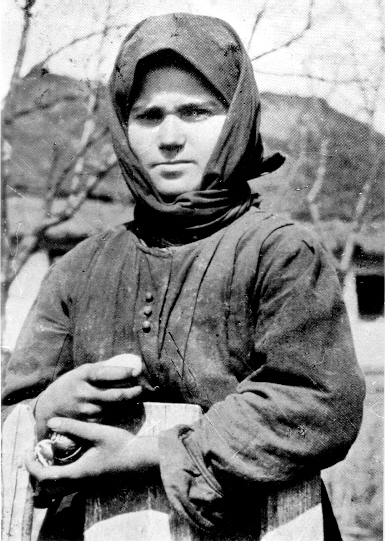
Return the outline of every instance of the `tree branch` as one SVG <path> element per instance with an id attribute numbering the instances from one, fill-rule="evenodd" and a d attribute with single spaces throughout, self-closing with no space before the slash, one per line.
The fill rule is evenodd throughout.
<path id="1" fill-rule="evenodd" d="M 129 26 L 126 22 L 121 24 L 108 26 L 107 29 L 105 29 L 94 31 L 82 36 L 75 38 L 66 44 L 61 46 L 47 55 L 44 60 L 44 64 L 46 64 L 53 58 L 67 49 L 77 44 L 88 40 L 92 38 L 103 34 L 107 36 L 110 31 L 122 30 L 120 29 L 126 28 L 126 30 Z"/>
<path id="2" fill-rule="evenodd" d="M 22 117 L 27 116 L 43 109 L 44 110 L 55 107 L 58 104 L 65 101 L 74 101 L 79 98 L 74 95 L 70 95 L 65 96 L 61 96 L 43 104 L 36 102 L 35 101 L 36 105 L 22 109 L 19 109 L 17 112 L 13 111 L 12 116 L 12 120 L 15 121 Z M 8 116 L 10 114 L 7 112 Z"/>
<path id="3" fill-rule="evenodd" d="M 329 138 L 324 138 L 321 143 L 320 156 L 320 160 L 318 164 L 316 176 L 315 180 L 306 198 L 308 203 L 312 221 L 318 233 L 322 239 L 336 267 L 339 268 L 340 264 L 338 260 L 334 255 L 329 243 L 328 236 L 324 234 L 324 231 L 317 201 L 316 200 L 319 194 L 320 193 L 326 177 L 326 170 L 328 154 Z"/>
<path id="4" fill-rule="evenodd" d="M 45 219 L 28 235 L 24 235 L 20 243 L 17 241 L 17 249 L 12 255 L 12 265 L 7 268 L 2 277 L 2 284 L 6 284 L 10 285 L 14 279 L 25 265 L 32 253 L 38 250 L 46 231 L 50 228 L 70 220 L 82 206 L 92 191 L 110 172 L 117 164 L 116 156 L 112 156 L 104 169 L 96 174 L 90 177 L 84 190 L 75 196 L 68 198 L 67 204 L 64 210 Z"/>
<path id="5" fill-rule="evenodd" d="M 31 254 L 38 249 L 47 230 L 49 228 L 69 220 L 78 211 L 92 191 L 117 163 L 115 156 L 110 156 L 103 169 L 90 176 L 85 186 L 81 186 L 80 177 L 85 167 L 85 156 L 88 149 L 105 135 L 109 129 L 106 128 L 96 135 L 96 126 L 95 115 L 99 104 L 101 83 L 97 77 L 96 89 L 90 91 L 87 106 L 87 115 L 77 149 L 75 158 L 70 165 L 66 167 L 57 180 L 46 194 L 45 201 L 45 208 L 46 218 L 29 234 L 24 236 L 20 243 L 17 237 L 17 250 L 12 255 L 10 247 L 8 261 L 12 260 L 12 264 L 6 266 L 2 280 L 2 284 L 8 294 L 9 286 L 28 260 Z M 55 214 L 50 214 L 57 191 L 73 170 L 73 175 L 71 182 L 71 192 L 64 210 Z M 14 71 L 12 91 L 16 82 L 16 77 L 19 77 L 21 64 L 24 55 L 29 25 L 30 10 L 36 0 L 29 0 L 25 8 L 25 24 L 18 62 Z M 106 21 L 102 31 L 91 33 L 95 35 L 100 35 L 101 39 L 98 54 L 98 70 L 100 70 L 101 58 L 101 50 L 109 30 L 108 23 L 110 15 L 111 3 L 109 0 L 106 12 Z M 57 152 L 54 152 L 50 173 L 52 176 L 56 168 L 57 158 Z M 81 41 L 84 38 L 73 40 L 71 44 Z M 7 238 L 8 246 L 11 244 Z"/>
<path id="6" fill-rule="evenodd" d="M 66 207 L 61 211 L 56 214 L 51 215 L 51 217 L 43 222 L 36 230 L 34 234 L 37 236 L 43 235 L 46 231 L 48 229 L 69 220 L 80 208 L 92 191 L 99 183 L 102 179 L 106 177 L 111 170 L 117 165 L 117 161 L 114 155 L 109 161 L 109 162 L 105 169 L 90 177 L 84 189 L 79 194 L 71 194 L 68 199 Z"/>
<path id="7" fill-rule="evenodd" d="M 96 79 L 97 81 L 95 90 L 89 94 L 87 108 L 87 116 L 83 126 L 83 131 L 78 145 L 78 149 L 74 161 L 65 170 L 56 184 L 55 193 L 66 178 L 68 172 L 72 169 L 74 173 L 71 184 L 71 189 L 72 195 L 76 195 L 81 184 L 79 180 L 84 169 L 85 161 L 85 155 L 87 150 L 95 141 L 96 123 L 95 118 L 96 112 L 99 106 L 101 81 L 99 79 L 100 66 L 101 66 L 102 51 L 105 39 L 108 33 L 107 28 L 110 15 L 111 5 L 111 0 L 107 4 L 104 28 L 101 37 L 97 53 L 98 61 Z M 103 134 L 107 133 L 108 129 L 105 129 Z"/>
<path id="8" fill-rule="evenodd" d="M 267 0 L 266 0 L 264 4 L 260 10 L 256 15 L 253 25 L 249 40 L 246 47 L 247 51 L 249 51 L 251 46 L 251 44 L 255 34 L 257 28 L 265 13 L 267 5 Z"/>
<path id="9" fill-rule="evenodd" d="M 98 133 L 94 132 L 87 142 L 85 142 L 84 147 L 79 146 L 72 160 L 68 162 L 68 163 L 60 173 L 57 178 L 52 184 L 51 190 L 47 193 L 46 197 L 52 199 L 56 196 L 70 174 L 75 171 L 77 166 L 77 174 L 80 175 L 82 171 L 78 164 L 78 160 L 83 159 L 88 150 L 98 142 L 104 137 L 108 134 L 108 128 L 104 128 L 103 130 Z"/>
<path id="10" fill-rule="evenodd" d="M 26 0 L 24 7 L 22 9 L 23 13 L 23 25 L 21 37 L 18 51 L 12 75 L 10 85 L 11 89 L 20 78 L 20 73 L 26 50 L 28 36 L 30 27 L 30 23 L 32 15 L 32 10 L 37 0 Z"/>
<path id="11" fill-rule="evenodd" d="M 265 51 L 255 56 L 250 60 L 254 61 L 262 58 L 279 50 L 290 47 L 294 43 L 303 38 L 306 32 L 312 27 L 313 21 L 313 11 L 315 0 L 310 0 L 310 4 L 306 23 L 303 29 L 283 43 L 267 51 Z"/>
<path id="12" fill-rule="evenodd" d="M 12 255 L 8 235 L 8 219 L 6 207 L 6 188 L 9 182 L 10 173 L 9 170 L 9 163 L 11 156 L 12 147 L 11 142 L 6 142 L 3 138 L 2 145 L 2 191 L 1 195 L 2 205 L 2 269 L 1 292 L 1 301 L 2 331 L 5 324 L 5 314 L 6 302 L 9 294 L 9 290 L 12 280 L 8 279 L 12 263 Z M 32 14 L 32 10 L 36 0 L 26 0 L 24 7 L 22 9 L 24 13 L 23 18 L 23 26 L 17 55 L 10 82 L 10 88 L 14 89 L 20 81 L 20 74 L 25 55 Z M 5 121 L 5 117 L 12 122 L 12 109 L 3 116 L 3 122 Z M 9 148 L 5 147 L 9 144 Z"/>
<path id="13" fill-rule="evenodd" d="M 313 75 L 308 73 L 279 72 L 273 72 L 257 69 L 255 69 L 256 73 L 274 76 L 282 78 L 285 77 L 294 77 L 332 84 L 351 84 L 355 83 L 362 82 L 362 80 L 355 77 L 343 79 L 338 78 L 334 79 Z"/>
<path id="14" fill-rule="evenodd" d="M 357 235 L 362 227 L 363 223 L 363 217 L 366 204 L 369 197 L 370 191 L 377 175 L 376 174 L 382 157 L 378 151 L 374 156 L 371 167 L 371 169 L 365 182 L 360 191 L 353 216 L 354 217 L 349 230 L 340 264 L 341 271 L 346 273 L 349 268 L 354 249 L 355 242 Z"/>

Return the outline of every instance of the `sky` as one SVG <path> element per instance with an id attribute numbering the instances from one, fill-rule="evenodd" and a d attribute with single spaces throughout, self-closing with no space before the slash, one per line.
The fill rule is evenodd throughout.
<path id="1" fill-rule="evenodd" d="M 22 75 L 27 73 L 36 64 L 61 47 L 74 39 L 102 29 L 106 20 L 112 25 L 124 25 L 123 30 L 111 32 L 101 47 L 101 38 L 97 37 L 80 42 L 52 58 L 48 65 L 50 71 L 79 78 L 94 79 L 98 76 L 106 81 L 123 37 L 132 26 L 146 16 L 175 11 L 185 11 L 219 17 L 228 21 L 237 31 L 253 57 L 280 45 L 304 28 L 310 0 L 190 0 L 89 0 L 36 0 Z M 362 10 L 362 0 L 315 0 L 312 28 L 304 37 L 288 48 L 284 48 L 253 62 L 260 90 L 303 95 L 316 95 L 326 98 L 332 107 L 359 120 L 368 121 L 368 110 L 375 102 L 376 108 L 373 121 L 375 128 L 385 134 L 385 86 L 383 80 L 379 98 L 375 100 L 370 84 L 376 86 L 380 68 L 385 62 L 380 55 L 380 36 L 385 34 L 384 24 L 380 22 L 379 11 L 382 0 L 367 0 Z M 25 0 L 2 0 L 2 68 L 1 99 L 7 94 L 19 43 L 22 24 L 22 6 Z M 266 9 L 250 45 L 251 31 L 256 15 L 265 4 Z M 367 81 L 362 86 L 345 82 L 326 84 L 319 79 L 330 79 L 344 81 L 358 77 Z M 309 73 L 318 79 L 308 79 Z M 96 60 L 103 57 L 101 64 Z"/>

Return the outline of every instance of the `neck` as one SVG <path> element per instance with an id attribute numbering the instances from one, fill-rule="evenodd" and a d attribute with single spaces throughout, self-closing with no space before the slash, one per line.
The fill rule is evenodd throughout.
<path id="1" fill-rule="evenodd" d="M 249 187 L 245 184 L 244 189 L 236 194 L 226 190 L 202 192 L 205 198 L 199 196 L 199 192 L 189 194 L 180 206 L 172 205 L 168 208 L 164 205 L 160 205 L 159 208 L 141 203 L 136 204 L 134 218 L 137 235 L 149 246 L 160 247 L 179 246 L 200 240 L 213 234 L 231 223 L 246 212 L 255 201 L 255 197 L 251 195 Z"/>

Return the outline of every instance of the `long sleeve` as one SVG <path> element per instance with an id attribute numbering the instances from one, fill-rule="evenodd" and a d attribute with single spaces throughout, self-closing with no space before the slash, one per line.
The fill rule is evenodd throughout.
<path id="1" fill-rule="evenodd" d="M 36 397 L 46 386 L 63 373 L 72 368 L 72 338 L 68 312 L 69 308 L 68 303 L 62 294 L 63 286 L 61 273 L 53 267 L 43 281 L 39 295 L 26 319 L 7 369 L 6 378 L 6 383 L 3 394 L 3 405 L 8 406 L 27 399 Z"/>
<path id="2" fill-rule="evenodd" d="M 16 403 L 34 400 L 52 381 L 73 368 L 73 320 L 72 315 L 73 307 L 79 285 L 79 277 L 83 275 L 88 267 L 98 243 L 91 239 L 79 245 L 50 268 L 43 280 L 37 297 L 24 323 L 7 368 L 2 398 L 5 414 Z"/>
<path id="3" fill-rule="evenodd" d="M 35 398 L 51 383 L 64 373 L 81 364 L 92 360 L 85 350 L 77 351 L 75 341 L 76 330 L 82 325 L 88 329 L 95 327 L 95 334 L 88 339 L 87 344 L 96 342 L 96 336 L 102 340 L 111 332 L 112 325 L 103 327 L 103 336 L 100 328 L 94 323 L 103 319 L 99 314 L 106 305 L 105 298 L 99 299 L 100 293 L 106 290 L 109 277 L 112 283 L 107 293 L 113 304 L 114 298 L 111 293 L 112 287 L 116 292 L 118 280 L 117 259 L 124 260 L 124 249 L 119 245 L 113 253 L 106 256 L 109 262 L 115 261 L 111 271 L 104 257 L 106 244 L 112 239 L 124 237 L 125 226 L 120 226 L 104 233 L 83 241 L 59 260 L 50 268 L 42 282 L 38 295 L 24 323 L 6 371 L 3 395 L 3 406 L 7 409 L 17 403 Z M 94 285 L 93 291 L 99 311 L 88 308 L 88 296 L 83 300 L 85 288 L 89 283 Z M 92 273 L 101 268 L 106 270 L 107 276 L 103 276 L 100 281 L 93 279 Z M 110 319 L 111 309 L 104 315 Z"/>
<path id="4" fill-rule="evenodd" d="M 234 486 L 253 486 L 256 494 L 261 484 L 282 482 L 323 469 L 344 458 L 356 436 L 361 422 L 364 384 L 355 356 L 347 317 L 336 273 L 322 248 L 307 231 L 296 226 L 283 228 L 271 234 L 263 244 L 251 301 L 256 318 L 252 362 L 254 369 L 226 399 L 215 404 L 191 429 L 180 427 L 164 433 L 160 440 L 162 477 L 169 497 L 176 508 L 202 527 L 209 528 L 218 523 L 226 508 L 240 497 Z M 172 460 L 168 457 L 173 448 Z"/>

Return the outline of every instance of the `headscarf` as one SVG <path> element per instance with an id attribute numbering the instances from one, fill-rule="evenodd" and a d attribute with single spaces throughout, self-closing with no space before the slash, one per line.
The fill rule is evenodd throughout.
<path id="1" fill-rule="evenodd" d="M 110 89 L 112 109 L 110 126 L 115 150 L 124 178 L 136 201 L 135 221 L 143 237 L 160 245 L 183 244 L 208 235 L 230 223 L 247 211 L 253 201 L 247 181 L 278 168 L 285 159 L 278 153 L 266 159 L 263 155 L 263 147 L 259 131 L 260 123 L 260 98 L 253 72 L 252 64 L 240 39 L 230 25 L 220 19 L 184 13 L 175 13 L 147 18 L 136 25 L 123 42 L 110 79 Z M 141 61 L 162 51 L 172 51 L 193 66 L 224 98 L 229 105 L 227 117 L 218 140 L 203 176 L 201 189 L 179 195 L 171 202 L 165 202 L 150 182 L 150 178 L 133 152 L 128 142 L 127 123 L 130 107 L 132 107 L 134 79 Z"/>

